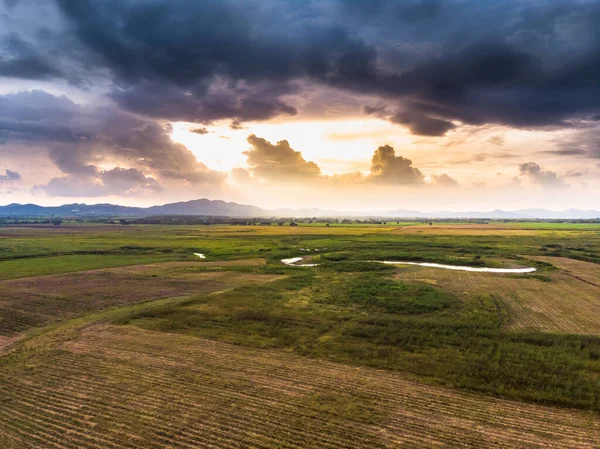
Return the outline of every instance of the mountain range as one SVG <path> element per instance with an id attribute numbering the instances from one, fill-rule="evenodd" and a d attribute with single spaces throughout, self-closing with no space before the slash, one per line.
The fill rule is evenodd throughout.
<path id="1" fill-rule="evenodd" d="M 33 204 L 19 204 L 15 203 L 0 207 L 0 216 L 138 216 L 184 215 L 205 216 L 253 217 L 383 217 L 406 218 L 464 218 L 487 219 L 591 219 L 600 218 L 600 211 L 572 209 L 561 211 L 555 211 L 544 209 L 523 209 L 514 211 L 496 210 L 484 212 L 478 211 L 455 212 L 447 211 L 422 212 L 414 210 L 399 209 L 364 212 L 324 210 L 316 208 L 306 209 L 280 209 L 268 210 L 254 206 L 216 200 L 199 199 L 190 201 L 171 203 L 144 208 L 115 205 L 106 203 L 90 205 L 77 203 L 58 206 L 41 206 Z"/>

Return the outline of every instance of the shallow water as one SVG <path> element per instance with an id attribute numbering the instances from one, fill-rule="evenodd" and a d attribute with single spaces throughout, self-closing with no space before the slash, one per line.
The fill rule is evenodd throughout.
<path id="1" fill-rule="evenodd" d="M 295 257 L 293 258 L 283 259 L 280 261 L 286 265 L 288 265 L 302 267 L 311 267 L 318 266 L 318 264 L 297 264 L 297 262 L 303 261 L 303 257 Z"/>
<path id="2" fill-rule="evenodd" d="M 452 270 L 475 272 L 509 273 L 528 273 L 536 271 L 536 268 L 531 267 L 521 268 L 499 268 L 479 267 L 448 265 L 433 263 L 410 262 L 398 261 L 377 261 L 386 264 L 390 264 L 394 265 L 398 264 L 407 265 L 414 265 L 435 268 L 440 268 Z"/>
<path id="3" fill-rule="evenodd" d="M 511 273 L 515 274 L 522 273 L 528 273 L 536 271 L 536 268 L 531 267 L 519 268 L 499 268 L 477 267 L 466 266 L 448 265 L 434 263 L 420 262 L 392 261 L 371 261 L 374 262 L 395 265 L 414 265 L 434 268 L 438 268 L 461 271 L 478 272 L 505 273 Z M 287 265 L 302 267 L 311 267 L 318 266 L 318 264 L 298 264 L 297 262 L 303 261 L 304 257 L 293 257 L 295 258 L 282 259 L 281 262 Z"/>

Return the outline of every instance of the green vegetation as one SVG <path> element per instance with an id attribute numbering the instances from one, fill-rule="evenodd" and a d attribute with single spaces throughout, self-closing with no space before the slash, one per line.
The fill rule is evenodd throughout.
<path id="1" fill-rule="evenodd" d="M 523 256 L 563 256 L 591 262 L 600 262 L 600 225 L 563 225 L 544 223 L 533 229 L 531 223 L 510 223 L 502 227 L 487 225 L 453 225 L 436 223 L 433 227 L 418 225 L 361 225 L 355 224 L 326 227 L 324 223 L 301 223 L 298 227 L 260 226 L 172 226 L 163 225 L 103 226 L 80 225 L 67 228 L 0 228 L 0 278 L 11 278 L 159 261 L 194 260 L 193 252 L 205 253 L 210 261 L 254 257 L 265 257 L 274 264 L 282 258 L 306 254 L 299 249 L 311 249 L 311 255 L 330 260 L 373 260 L 390 259 L 493 266 L 502 266 Z"/>
<path id="2" fill-rule="evenodd" d="M 89 255 L 70 255 L 54 256 L 35 258 L 20 258 L 2 261 L 0 263 L 0 280 L 7 279 L 11 279 L 34 276 L 49 275 L 71 272 L 132 265 L 165 262 L 173 259 L 167 255 L 162 255 L 156 254 L 150 255 L 108 254 L 101 255 L 97 254 L 91 254 Z"/>
<path id="3" fill-rule="evenodd" d="M 423 283 L 393 281 L 383 273 L 338 273 L 318 268 L 314 270 L 302 270 L 284 279 L 264 285 L 244 286 L 216 296 L 195 298 L 176 306 L 153 310 L 121 322 L 152 330 L 183 333 L 250 346 L 286 349 L 304 355 L 413 373 L 439 384 L 470 389 L 504 397 L 600 410 L 600 337 L 506 332 L 501 325 L 508 319 L 507 310 L 490 295 L 480 295 L 465 303 L 437 288 Z"/>
<path id="4" fill-rule="evenodd" d="M 516 447 L 520 438 L 558 447 L 591 447 L 600 436 L 600 269 L 600 236 L 593 224 L 449 224 L 330 224 L 312 222 L 297 226 L 159 225 L 100 226 L 73 223 L 52 228 L 5 227 L 0 229 L 0 370 L 0 428 L 0 447 L 18 447 L 22 440 L 30 446 L 112 447 L 121 441 L 125 447 L 202 446 L 208 438 L 234 446 L 250 440 L 257 447 L 339 447 L 342 441 L 356 441 L 356 447 L 457 446 L 453 425 L 428 426 L 437 411 L 466 418 L 475 431 L 464 437 L 480 448 L 496 438 L 507 447 Z M 537 266 L 537 273 L 523 275 L 460 272 L 411 266 L 391 266 L 368 261 L 389 259 L 498 267 Z M 284 266 L 279 259 L 304 256 L 317 267 Z M 270 431 L 252 433 L 259 421 L 268 423 Z M 525 414 L 536 418 L 526 425 L 514 427 Z M 60 443 L 65 431 L 71 435 L 71 444 Z M 315 439 L 306 439 L 305 429 L 314 429 Z M 128 435 L 113 422 L 125 422 Z"/>

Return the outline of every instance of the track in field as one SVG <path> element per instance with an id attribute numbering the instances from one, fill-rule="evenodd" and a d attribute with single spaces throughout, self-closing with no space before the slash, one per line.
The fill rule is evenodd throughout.
<path id="1" fill-rule="evenodd" d="M 187 336 L 152 332 L 129 326 L 95 326 L 85 330 L 77 337 L 27 358 L 27 366 L 17 359 L 2 368 L 0 386 L 0 434 L 3 447 L 78 448 L 155 448 L 170 447 L 193 448 L 420 448 L 424 447 L 549 448 L 595 448 L 600 440 L 599 415 L 501 400 L 422 384 L 395 373 L 308 359 L 295 355 L 268 350 L 251 349 Z"/>
<path id="2" fill-rule="evenodd" d="M 597 264 L 552 257 L 537 258 L 555 264 L 561 270 L 550 274 L 551 282 L 546 282 L 526 275 L 521 277 L 497 274 L 460 272 L 449 272 L 445 270 L 426 268 L 403 269 L 398 272 L 397 277 L 401 279 L 419 281 L 434 284 L 460 297 L 467 298 L 477 295 L 491 295 L 506 305 L 509 313 L 509 319 L 505 326 L 511 330 L 519 331 L 536 330 L 535 331 L 600 335 L 600 271 Z"/>
<path id="3" fill-rule="evenodd" d="M 10 337 L 27 330 L 107 308 L 130 305 L 138 302 L 185 295 L 208 293 L 232 286 L 255 282 L 273 280 L 274 276 L 220 271 L 204 272 L 197 270 L 203 266 L 215 266 L 209 262 L 205 263 L 170 263 L 113 268 L 0 281 L 0 337 Z M 219 265 L 249 265 L 262 263 L 261 259 L 250 259 L 245 261 L 219 262 Z M 9 341 L 5 338 L 0 338 L 0 348 L 4 341 Z"/>

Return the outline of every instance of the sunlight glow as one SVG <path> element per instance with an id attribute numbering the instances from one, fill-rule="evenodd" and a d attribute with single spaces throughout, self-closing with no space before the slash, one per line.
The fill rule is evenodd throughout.
<path id="1" fill-rule="evenodd" d="M 205 127 L 209 133 L 201 135 L 190 131 L 203 126 L 180 122 L 173 124 L 173 140 L 185 145 L 194 153 L 198 160 L 203 162 L 212 169 L 228 171 L 237 166 L 246 167 L 246 156 L 242 153 L 250 148 L 246 138 L 252 133 L 273 143 L 286 139 L 296 151 L 301 151 L 304 158 L 317 163 L 324 174 L 345 173 L 359 170 L 368 171 L 373 153 L 378 146 L 387 144 L 403 149 L 403 153 L 412 157 L 418 153 L 418 146 L 413 144 L 414 137 L 402 128 L 374 118 L 366 117 L 359 119 L 316 121 L 295 121 L 272 123 L 248 123 L 247 128 L 234 130 L 229 128 L 229 122 L 218 122 L 213 125 Z"/>

